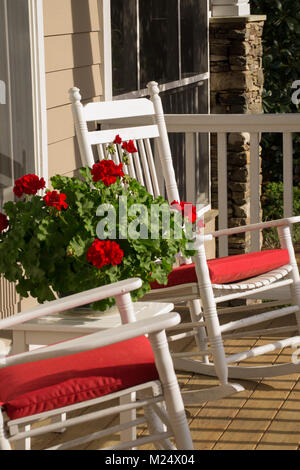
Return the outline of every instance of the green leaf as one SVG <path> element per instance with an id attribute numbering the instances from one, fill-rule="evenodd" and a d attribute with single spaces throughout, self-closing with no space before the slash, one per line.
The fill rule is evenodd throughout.
<path id="1" fill-rule="evenodd" d="M 71 239 L 69 244 L 67 250 L 71 250 L 73 251 L 75 256 L 80 257 L 86 254 L 88 247 L 93 243 L 93 239 L 89 238 L 82 238 L 82 235 L 78 234 Z"/>

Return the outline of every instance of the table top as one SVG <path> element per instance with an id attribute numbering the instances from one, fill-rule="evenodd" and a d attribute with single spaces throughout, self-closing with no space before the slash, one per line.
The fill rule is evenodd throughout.
<path id="1" fill-rule="evenodd" d="M 121 320 L 117 305 L 113 306 L 108 310 L 104 312 L 98 312 L 91 309 L 75 309 L 29 321 L 23 324 L 13 327 L 13 330 L 22 331 L 77 332 L 87 334 L 100 330 L 115 327 L 121 325 Z M 173 303 L 147 302 L 137 302 L 133 304 L 134 310 L 137 321 L 158 315 L 170 312 L 174 309 Z"/>

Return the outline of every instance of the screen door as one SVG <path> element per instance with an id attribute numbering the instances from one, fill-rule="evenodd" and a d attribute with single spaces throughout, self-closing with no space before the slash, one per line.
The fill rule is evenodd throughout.
<path id="1" fill-rule="evenodd" d="M 15 180 L 28 173 L 34 173 L 34 143 L 32 93 L 31 60 L 28 0 L 0 0 L 0 211 L 3 211 L 3 203 L 14 199 L 13 188 Z M 17 297 L 14 285 L 2 278 L 0 278 L 0 317 L 4 318 L 14 314 L 17 310 Z"/>
<path id="2" fill-rule="evenodd" d="M 15 180 L 27 173 L 34 173 L 34 148 L 33 125 L 32 90 L 31 65 L 28 0 L 0 0 L 0 201 L 1 209 L 6 201 L 13 198 L 12 190 Z"/>

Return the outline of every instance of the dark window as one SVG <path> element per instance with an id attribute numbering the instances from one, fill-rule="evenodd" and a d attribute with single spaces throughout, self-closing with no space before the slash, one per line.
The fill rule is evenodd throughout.
<path id="1" fill-rule="evenodd" d="M 201 0 L 111 0 L 112 37 L 113 85 L 114 96 L 145 88 L 146 84 L 151 80 L 156 80 L 161 84 L 180 80 L 202 74 L 207 73 L 207 10 L 202 6 L 206 3 Z"/>
<path id="2" fill-rule="evenodd" d="M 113 94 L 115 95 L 138 89 L 137 64 L 137 17 L 136 0 L 111 0 L 111 19 L 112 41 L 112 63 L 113 85 Z"/>
<path id="3" fill-rule="evenodd" d="M 148 93 L 145 89 L 148 82 L 154 80 L 164 85 L 160 90 L 165 114 L 205 114 L 209 113 L 208 64 L 208 1 L 201 0 L 111 0 L 112 53 L 113 79 L 113 95 L 123 97 L 122 95 L 137 96 L 144 96 Z M 186 175 L 185 138 L 183 134 L 169 134 L 175 171 L 181 199 L 186 200 L 188 180 L 195 177 L 196 191 L 193 202 L 205 204 L 209 202 L 210 174 L 209 139 L 207 134 L 197 135 L 195 175 Z"/>

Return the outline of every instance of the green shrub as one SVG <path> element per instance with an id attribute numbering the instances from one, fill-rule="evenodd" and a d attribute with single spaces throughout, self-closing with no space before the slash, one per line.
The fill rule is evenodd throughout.
<path id="1" fill-rule="evenodd" d="M 265 221 L 283 218 L 283 198 L 284 188 L 282 182 L 274 182 L 263 185 L 263 192 L 262 202 L 263 212 L 263 220 Z M 264 248 L 275 248 L 280 247 L 280 244 L 276 227 L 275 229 L 264 230 Z M 294 215 L 300 215 L 300 187 L 293 187 L 294 203 Z M 293 240 L 294 244 L 300 244 L 300 224 L 295 224 L 293 228 Z"/>
<path id="2" fill-rule="evenodd" d="M 264 14 L 268 16 L 264 26 L 263 44 L 264 48 L 263 63 L 265 82 L 263 97 L 264 113 L 291 113 L 300 112 L 300 107 L 292 103 L 292 95 L 294 91 L 291 86 L 296 80 L 300 80 L 300 5 L 298 1 L 292 0 L 251 0 L 251 10 L 253 14 Z M 263 173 L 263 178 L 265 182 L 282 180 L 282 138 L 280 134 L 264 134 L 262 139 Z M 295 176 L 294 185 L 300 182 L 300 135 L 295 135 L 294 140 L 294 162 Z"/>

